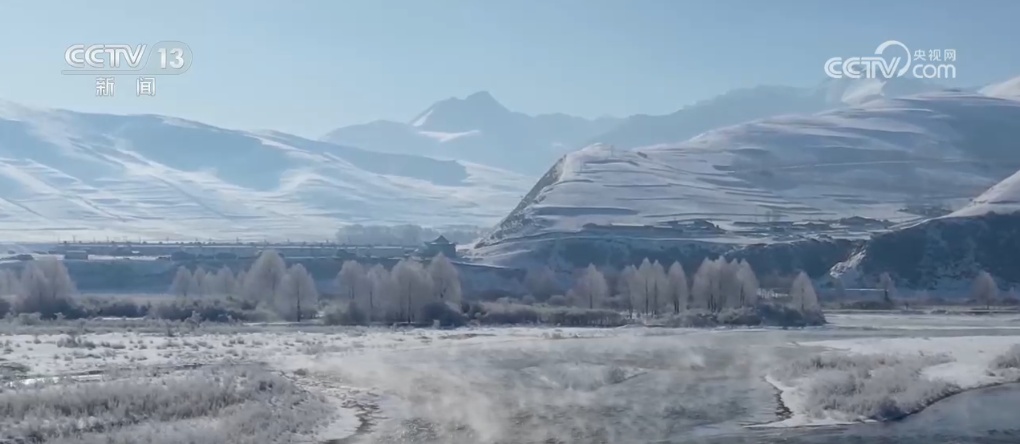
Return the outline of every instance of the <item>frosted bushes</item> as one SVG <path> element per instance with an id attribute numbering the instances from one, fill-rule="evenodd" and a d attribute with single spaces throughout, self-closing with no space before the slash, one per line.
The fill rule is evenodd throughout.
<path id="1" fill-rule="evenodd" d="M 802 394 L 803 407 L 806 413 L 816 418 L 832 418 L 851 421 L 863 419 L 887 420 L 895 419 L 920 410 L 935 401 L 961 390 L 957 386 L 942 380 L 928 378 L 921 374 L 924 368 L 951 361 L 946 355 L 897 356 L 880 354 L 870 355 L 843 355 L 826 353 L 808 358 L 797 360 L 776 370 L 772 376 L 786 383 L 804 387 Z"/>
<path id="2" fill-rule="evenodd" d="M 1005 353 L 996 357 L 992 362 L 991 367 L 998 370 L 1011 369 L 1020 370 L 1020 345 L 1014 345 Z"/>
<path id="3" fill-rule="evenodd" d="M 250 442 L 272 442 L 289 435 L 292 430 L 307 430 L 329 410 L 321 399 L 300 390 L 284 378 L 253 366 L 239 367 L 213 367 L 154 377 L 142 374 L 115 381 L 43 384 L 0 391 L 0 439 L 39 441 L 76 442 L 210 442 L 243 442 L 244 435 L 267 438 Z M 200 426 L 205 432 L 194 434 L 205 438 L 195 441 L 184 432 L 192 426 Z M 141 431 L 151 435 L 145 439 L 138 438 Z"/>

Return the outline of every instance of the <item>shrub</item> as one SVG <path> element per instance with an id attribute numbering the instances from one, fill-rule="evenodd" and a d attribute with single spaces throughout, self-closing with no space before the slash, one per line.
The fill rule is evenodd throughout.
<path id="1" fill-rule="evenodd" d="M 187 320 L 197 313 L 202 320 L 212 322 L 231 322 L 235 321 L 252 322 L 263 322 L 271 319 L 264 312 L 243 310 L 230 304 L 225 301 L 215 299 L 211 300 L 175 300 L 153 305 L 147 312 L 149 317 L 166 320 L 183 321 Z"/>
<path id="2" fill-rule="evenodd" d="M 462 313 L 455 307 L 443 302 L 436 301 L 425 304 L 422 308 L 421 313 L 421 319 L 424 323 L 431 324 L 435 322 L 444 327 L 457 327 L 466 325 L 468 320 L 463 313 Z"/>
<path id="3" fill-rule="evenodd" d="M 1020 369 L 1020 345 L 1014 345 L 1003 354 L 998 356 L 992 361 L 991 366 L 994 369 Z"/>
<path id="4" fill-rule="evenodd" d="M 132 318 L 141 318 L 147 316 L 150 306 L 147 304 L 140 304 L 132 300 L 125 298 L 111 298 L 89 298 L 81 300 L 81 306 L 87 317 L 109 317 Z"/>
<path id="5" fill-rule="evenodd" d="M 355 303 L 350 303 L 345 305 L 335 305 L 331 308 L 327 309 L 324 314 L 323 321 L 325 325 L 331 325 L 335 326 L 340 325 L 348 326 L 359 325 L 366 325 L 368 322 L 368 318 L 364 312 Z"/>

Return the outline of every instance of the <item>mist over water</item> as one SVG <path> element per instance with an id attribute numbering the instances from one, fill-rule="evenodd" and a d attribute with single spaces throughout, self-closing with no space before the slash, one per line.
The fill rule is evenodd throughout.
<path id="1" fill-rule="evenodd" d="M 377 419 L 369 432 L 354 438 L 353 443 L 389 443 L 520 444 L 531 443 L 745 443 L 768 442 L 810 443 L 861 442 L 958 442 L 944 440 L 961 438 L 990 443 L 1016 442 L 999 438 L 1018 437 L 1002 431 L 1012 426 L 995 420 L 974 423 L 968 430 L 959 413 L 972 406 L 980 391 L 952 397 L 908 419 L 890 423 L 817 428 L 779 429 L 747 428 L 783 419 L 785 414 L 775 389 L 763 379 L 769 371 L 792 360 L 817 353 L 820 348 L 791 345 L 795 342 L 854 335 L 845 331 L 676 331 L 660 334 L 648 330 L 612 337 L 523 340 L 468 346 L 436 344 L 421 350 L 363 355 L 336 365 L 331 375 L 347 384 L 372 388 L 382 395 L 382 417 Z M 1020 400 L 1020 389 L 1000 396 L 1003 407 Z M 956 419 L 949 424 L 941 419 L 949 415 Z"/>

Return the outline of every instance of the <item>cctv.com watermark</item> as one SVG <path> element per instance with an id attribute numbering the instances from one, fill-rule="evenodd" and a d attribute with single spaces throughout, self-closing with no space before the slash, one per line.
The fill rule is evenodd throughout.
<path id="1" fill-rule="evenodd" d="M 895 40 L 889 40 L 879 45 L 874 52 L 874 55 L 858 57 L 834 57 L 827 60 L 824 65 L 824 70 L 827 76 L 837 79 L 845 78 L 854 79 L 889 79 L 901 77 L 911 77 L 919 79 L 955 79 L 957 74 L 955 65 L 957 54 L 955 49 L 920 49 L 912 51 L 904 44 Z"/>

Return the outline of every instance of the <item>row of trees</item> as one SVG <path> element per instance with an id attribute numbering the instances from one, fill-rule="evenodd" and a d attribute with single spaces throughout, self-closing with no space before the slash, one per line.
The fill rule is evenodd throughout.
<path id="1" fill-rule="evenodd" d="M 390 271 L 378 264 L 367 268 L 358 262 L 352 260 L 344 263 L 335 279 L 336 287 L 343 298 L 371 320 L 417 322 L 424 305 L 430 302 L 461 303 L 460 279 L 456 269 L 446 256 L 438 255 L 425 266 L 419 261 L 408 259 L 400 261 Z M 235 274 L 226 266 L 215 272 L 209 272 L 200 267 L 192 271 L 185 267 L 179 267 L 169 290 L 180 298 L 196 298 L 225 296 L 238 298 L 269 309 L 285 319 L 299 321 L 318 310 L 320 296 L 314 279 L 302 264 L 295 264 L 287 267 L 282 257 L 274 251 L 266 251 L 260 255 L 248 270 Z"/>
<path id="2" fill-rule="evenodd" d="M 750 307 L 757 304 L 759 296 L 759 283 L 755 273 L 749 263 L 743 260 L 728 261 L 722 257 L 715 259 L 705 259 L 689 281 L 687 275 L 680 262 L 675 262 L 667 268 L 657 261 L 643 260 L 639 266 L 627 266 L 615 276 L 615 289 L 611 286 L 604 273 L 593 265 L 589 265 L 576 279 L 574 285 L 567 292 L 567 300 L 574 305 L 586 308 L 621 307 L 634 314 L 657 315 L 670 311 L 675 314 L 688 310 L 703 310 L 715 313 L 728 308 Z M 809 278 L 802 272 L 794 282 L 789 294 L 791 305 L 802 311 L 816 310 L 820 308 L 816 294 Z M 529 271 L 525 278 L 525 283 L 533 293 L 548 294 L 555 285 L 555 277 L 546 267 Z"/>
<path id="3" fill-rule="evenodd" d="M 302 264 L 294 264 L 288 267 L 283 259 L 277 252 L 270 250 L 262 253 L 247 271 L 240 271 L 235 275 L 230 268 L 224 267 L 214 273 L 208 272 L 199 266 L 193 272 L 185 267 L 179 267 L 171 285 L 171 293 L 186 299 L 191 298 L 215 296 L 234 296 L 274 312 L 284 319 L 300 321 L 318 311 L 319 293 L 314 279 Z"/>
<path id="4" fill-rule="evenodd" d="M 462 294 L 460 276 L 454 265 L 444 255 L 440 254 L 429 261 L 427 266 L 413 259 L 405 259 L 398 262 L 392 269 L 387 271 L 382 265 L 377 264 L 367 268 L 357 261 L 348 261 L 343 264 L 336 278 L 336 285 L 341 295 L 355 311 L 363 314 L 369 322 L 379 320 L 410 322 L 420 322 L 428 305 L 438 303 L 459 310 Z"/>

